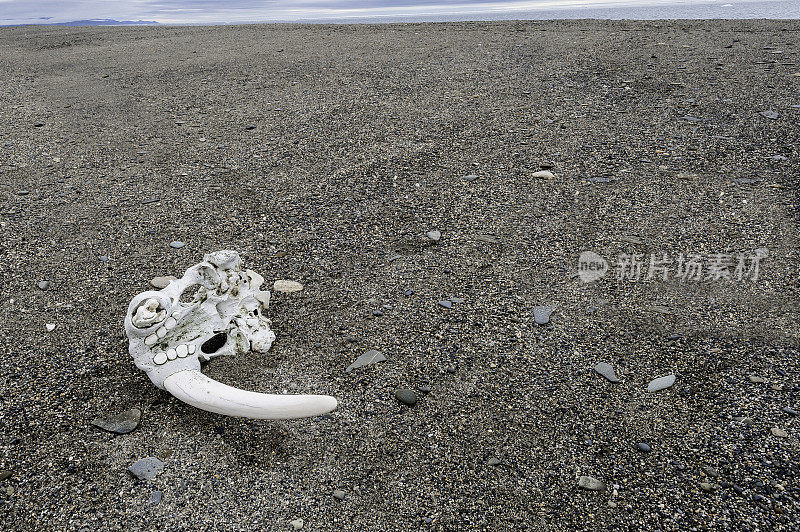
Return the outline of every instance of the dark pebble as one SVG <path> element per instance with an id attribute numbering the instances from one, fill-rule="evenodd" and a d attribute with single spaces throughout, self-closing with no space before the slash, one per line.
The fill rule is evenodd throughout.
<path id="1" fill-rule="evenodd" d="M 373 316 L 378 317 L 383 316 L 383 312 L 380 310 L 374 310 L 372 313 Z"/>
<path id="2" fill-rule="evenodd" d="M 644 453 L 648 453 L 652 451 L 651 446 L 644 442 L 641 442 L 637 444 L 637 446 L 638 450 Z"/>
<path id="3" fill-rule="evenodd" d="M 797 416 L 798 415 L 796 410 L 795 410 L 790 407 L 787 406 L 782 408 L 782 411 L 793 416 Z"/>
<path id="4" fill-rule="evenodd" d="M 501 462 L 502 461 L 497 458 L 493 457 L 494 458 L 490 458 L 487 462 L 487 464 L 491 466 L 495 466 L 500 465 Z"/>
<path id="5" fill-rule="evenodd" d="M 92 424 L 104 430 L 118 434 L 125 434 L 129 433 L 139 426 L 142 412 L 137 408 L 132 408 L 121 413 L 107 418 L 95 418 L 92 422 Z"/>
<path id="6" fill-rule="evenodd" d="M 400 388 L 395 391 L 395 398 L 401 403 L 410 406 L 416 405 L 417 399 L 416 394 L 413 390 Z"/>

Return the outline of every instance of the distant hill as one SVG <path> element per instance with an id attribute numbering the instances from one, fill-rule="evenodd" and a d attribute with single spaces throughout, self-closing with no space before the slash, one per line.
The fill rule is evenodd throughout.
<path id="1" fill-rule="evenodd" d="M 155 21 L 146 21 L 142 20 L 132 21 L 120 21 L 112 19 L 89 19 L 87 20 L 80 20 L 65 22 L 55 22 L 57 23 L 42 22 L 38 24 L 49 25 L 74 26 L 92 26 L 115 25 L 155 25 L 159 23 Z M 37 23 L 30 23 L 26 24 L 0 25 L 0 27 L 20 26 L 37 24 Z"/>

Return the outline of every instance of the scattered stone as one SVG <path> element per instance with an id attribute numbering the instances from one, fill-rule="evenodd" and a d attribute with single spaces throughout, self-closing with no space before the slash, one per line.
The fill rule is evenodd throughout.
<path id="1" fill-rule="evenodd" d="M 468 182 L 472 182 L 478 179 L 478 176 L 473 174 L 469 174 L 471 175 L 465 175 L 463 179 Z"/>
<path id="2" fill-rule="evenodd" d="M 163 493 L 160 491 L 153 491 L 150 496 L 149 500 L 149 504 L 156 505 L 160 503 L 163 497 Z"/>
<path id="3" fill-rule="evenodd" d="M 492 244 L 496 244 L 501 242 L 501 240 L 497 237 L 493 235 L 484 234 L 480 234 L 475 236 L 475 239 L 479 241 Z"/>
<path id="4" fill-rule="evenodd" d="M 13 472 L 8 470 L 0 470 L 0 481 L 4 481 L 12 476 Z"/>
<path id="5" fill-rule="evenodd" d="M 651 446 L 644 442 L 641 442 L 637 444 L 637 448 L 640 452 L 647 453 L 651 452 Z"/>
<path id="6" fill-rule="evenodd" d="M 617 377 L 613 368 L 610 364 L 604 362 L 600 362 L 594 367 L 594 371 L 605 378 L 609 381 L 613 383 L 619 383 L 620 381 Z"/>
<path id="7" fill-rule="evenodd" d="M 44 280 L 45 281 L 40 281 L 38 284 L 38 288 L 41 290 L 47 290 L 49 289 L 51 285 L 50 281 Z"/>
<path id="8" fill-rule="evenodd" d="M 138 427 L 141 419 L 141 411 L 137 408 L 132 408 L 116 415 L 106 418 L 96 418 L 92 421 L 92 425 L 96 426 L 104 430 L 118 434 L 125 434 L 129 433 Z"/>
<path id="9" fill-rule="evenodd" d="M 591 476 L 579 476 L 578 486 L 581 488 L 593 491 L 600 491 L 605 489 L 606 485 L 603 481 L 597 479 Z"/>
<path id="10" fill-rule="evenodd" d="M 542 325 L 549 323 L 551 315 L 554 309 L 548 306 L 538 306 L 534 308 L 534 319 L 537 324 Z"/>
<path id="11" fill-rule="evenodd" d="M 711 492 L 715 490 L 715 486 L 713 484 L 706 482 L 700 482 L 700 487 L 703 491 L 707 492 Z"/>
<path id="12" fill-rule="evenodd" d="M 426 235 L 429 239 L 435 242 L 439 241 L 441 237 L 441 232 L 437 230 L 432 230 L 428 232 L 427 231 Z"/>
<path id="13" fill-rule="evenodd" d="M 754 424 L 754 420 L 751 417 L 747 416 L 736 416 L 738 417 L 734 417 L 734 420 L 747 426 L 751 426 Z"/>
<path id="14" fill-rule="evenodd" d="M 413 390 L 400 388 L 395 391 L 395 398 L 401 403 L 410 406 L 416 405 L 417 399 L 416 394 Z"/>
<path id="15" fill-rule="evenodd" d="M 762 116 L 769 119 L 774 120 L 778 119 L 781 116 L 775 111 L 771 110 L 768 110 L 758 113 Z"/>
<path id="16" fill-rule="evenodd" d="M 497 466 L 501 464 L 501 460 L 495 457 L 491 457 L 487 462 L 488 465 L 491 466 Z"/>
<path id="17" fill-rule="evenodd" d="M 676 378 L 674 374 L 671 374 L 666 376 L 654 379 L 649 383 L 647 388 L 648 392 L 655 392 L 663 390 L 672 386 L 675 382 Z"/>
<path id="18" fill-rule="evenodd" d="M 185 243 L 177 240 L 175 241 L 170 242 L 169 246 L 175 249 L 180 249 L 184 247 Z"/>
<path id="19" fill-rule="evenodd" d="M 47 332 L 53 332 L 56 328 L 56 324 L 52 323 L 45 324 L 45 325 Z"/>
<path id="20" fill-rule="evenodd" d="M 450 301 L 455 304 L 460 304 L 464 303 L 464 299 L 456 297 L 452 297 L 451 296 Z"/>
<path id="21" fill-rule="evenodd" d="M 586 179 L 591 183 L 607 183 L 617 181 L 613 178 L 600 176 L 596 176 Z"/>
<path id="22" fill-rule="evenodd" d="M 771 429 L 771 433 L 775 436 L 781 438 L 786 438 L 788 437 L 788 433 L 782 429 L 781 429 L 777 427 L 772 427 Z"/>
<path id="23" fill-rule="evenodd" d="M 452 302 L 449 300 L 442 300 L 438 302 L 439 306 L 449 309 L 452 308 Z"/>
<path id="24" fill-rule="evenodd" d="M 541 170 L 531 174 L 531 177 L 537 179 L 552 179 L 555 177 L 553 173 L 551 171 L 547 170 Z"/>
<path id="25" fill-rule="evenodd" d="M 301 283 L 291 280 L 276 280 L 272 289 L 276 292 L 288 293 L 292 293 L 302 291 L 304 287 Z"/>
<path id="26" fill-rule="evenodd" d="M 796 416 L 798 415 L 797 411 L 790 407 L 787 406 L 782 408 L 782 411 L 792 416 Z"/>
<path id="27" fill-rule="evenodd" d="M 753 375 L 749 375 L 749 381 L 752 383 L 765 383 L 766 379 L 762 377 L 760 377 Z"/>
<path id="28" fill-rule="evenodd" d="M 456 369 L 454 366 L 448 366 L 445 371 L 449 374 L 455 374 L 457 370 Z"/>
<path id="29" fill-rule="evenodd" d="M 150 197 L 141 200 L 141 204 L 146 205 L 153 203 L 155 203 L 161 201 L 161 197 Z"/>
<path id="30" fill-rule="evenodd" d="M 712 466 L 707 465 L 703 465 L 702 470 L 709 476 L 715 477 L 719 476 L 719 472 L 718 469 Z"/>
<path id="31" fill-rule="evenodd" d="M 128 469 L 132 474 L 140 480 L 150 480 L 156 476 L 163 468 L 164 465 L 162 461 L 154 457 L 146 457 L 130 465 Z"/>
<path id="32" fill-rule="evenodd" d="M 108 261 L 108 257 L 104 255 L 102 255 L 98 257 L 99 260 L 103 262 L 107 262 Z"/>
<path id="33" fill-rule="evenodd" d="M 424 384 L 426 385 L 419 385 L 417 389 L 421 392 L 426 394 L 431 392 L 432 391 L 432 387 L 430 385 Z"/>
<path id="34" fill-rule="evenodd" d="M 379 317 L 383 316 L 383 312 L 381 310 L 377 309 L 372 311 L 372 315 L 375 317 Z"/>
<path id="35" fill-rule="evenodd" d="M 23 196 L 31 194 L 29 190 L 19 190 L 17 193 L 17 194 Z"/>
<path id="36" fill-rule="evenodd" d="M 150 285 L 157 289 L 162 289 L 166 287 L 172 281 L 178 279 L 174 276 L 170 275 L 168 276 L 158 276 L 153 278 L 149 281 Z"/>
<path id="37" fill-rule="evenodd" d="M 334 498 L 338 499 L 339 500 L 343 500 L 345 497 L 345 491 L 341 490 L 334 490 L 332 494 Z"/>
<path id="38" fill-rule="evenodd" d="M 386 358 L 380 351 L 374 350 L 370 350 L 358 357 L 351 365 L 346 368 L 346 372 L 350 372 L 355 369 L 375 363 L 381 362 L 386 360 Z"/>
<path id="39" fill-rule="evenodd" d="M 299 518 L 298 519 L 292 520 L 290 523 L 294 530 L 299 530 L 303 528 L 304 524 L 304 523 L 303 519 Z"/>

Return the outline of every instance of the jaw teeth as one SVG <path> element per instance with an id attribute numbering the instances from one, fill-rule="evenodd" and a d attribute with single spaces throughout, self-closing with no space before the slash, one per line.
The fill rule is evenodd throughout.
<path id="1" fill-rule="evenodd" d="M 146 337 L 144 341 L 145 345 L 150 346 L 154 345 L 157 341 L 158 340 L 158 336 L 154 333 Z"/>
<path id="2" fill-rule="evenodd" d="M 177 322 L 173 317 L 169 317 L 164 324 L 164 327 L 169 330 L 170 329 L 174 328 L 176 326 Z"/>
<path id="3" fill-rule="evenodd" d="M 153 363 L 157 365 L 162 365 L 168 361 L 174 360 L 177 358 L 184 358 L 187 356 L 196 352 L 196 345 L 182 344 L 174 348 L 170 348 L 165 351 L 161 351 L 155 354 L 153 358 Z"/>
<path id="4" fill-rule="evenodd" d="M 157 338 L 163 338 L 167 333 L 167 329 L 163 326 L 156 331 Z"/>

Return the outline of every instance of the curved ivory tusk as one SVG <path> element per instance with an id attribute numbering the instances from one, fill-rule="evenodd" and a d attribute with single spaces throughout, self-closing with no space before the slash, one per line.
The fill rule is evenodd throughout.
<path id="1" fill-rule="evenodd" d="M 338 403 L 334 397 L 322 395 L 278 395 L 258 393 L 243 390 L 223 384 L 208 377 L 196 370 L 185 370 L 172 374 L 163 381 L 163 387 L 178 399 L 199 409 L 226 415 L 259 419 L 290 419 L 317 416 L 334 410 Z"/>

